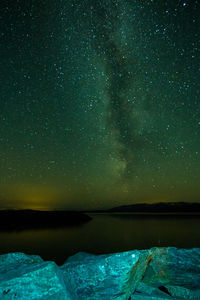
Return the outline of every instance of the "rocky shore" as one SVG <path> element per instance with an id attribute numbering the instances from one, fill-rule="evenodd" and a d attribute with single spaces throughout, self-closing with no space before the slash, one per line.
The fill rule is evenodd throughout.
<path id="1" fill-rule="evenodd" d="M 102 255 L 95 255 L 80 252 L 68 258 L 62 266 L 58 266 L 54 261 L 44 261 L 40 256 L 21 253 L 11 253 L 0 255 L 0 300 L 17 299 L 24 300 L 22 299 L 75 300 L 94 300 L 98 299 L 106 300 L 113 299 L 132 300 L 136 299 L 140 300 L 187 299 L 200 299 L 200 248 L 186 249 L 180 249 L 172 247 L 166 248 L 155 248 L 144 250 L 138 250 Z"/>

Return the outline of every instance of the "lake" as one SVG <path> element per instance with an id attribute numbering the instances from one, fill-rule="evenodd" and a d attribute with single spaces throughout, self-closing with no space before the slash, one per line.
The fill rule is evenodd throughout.
<path id="1" fill-rule="evenodd" d="M 161 215 L 157 216 L 154 214 L 149 215 L 127 214 L 116 214 L 89 214 L 93 220 L 78 226 L 69 226 L 64 228 L 54 229 L 49 229 L 27 230 L 19 232 L 0 232 L 0 254 L 11 252 L 23 252 L 29 254 L 35 254 L 39 255 L 45 260 L 53 260 L 60 265 L 64 263 L 67 257 L 72 255 L 80 251 L 83 251 L 95 254 L 100 254 L 125 251 L 136 249 L 145 249 L 157 246 L 161 247 L 174 246 L 184 248 L 200 247 L 200 215 L 178 215 Z"/>

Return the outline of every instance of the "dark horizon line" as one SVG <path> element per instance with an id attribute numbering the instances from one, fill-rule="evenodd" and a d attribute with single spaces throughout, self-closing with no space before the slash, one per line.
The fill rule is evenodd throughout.
<path id="1" fill-rule="evenodd" d="M 123 209 L 143 207 L 150 208 L 162 206 L 166 205 L 172 207 L 169 205 L 174 204 L 175 207 L 176 205 L 181 208 L 181 207 L 190 206 L 199 206 L 200 209 L 200 202 L 193 202 L 179 201 L 175 202 L 171 201 L 172 202 L 166 202 L 146 203 L 142 203 L 128 204 L 115 206 L 110 208 L 94 209 L 57 209 L 57 208 L 50 210 L 44 209 L 39 209 L 15 208 L 0 208 L 0 212 L 3 211 L 21 211 L 26 212 L 24 211 L 47 212 L 64 212 L 62 211 L 69 212 L 81 212 L 85 213 L 90 212 L 115 212 L 115 209 L 117 209 L 119 213 L 120 211 L 120 207 L 123 211 Z M 135 211 L 138 212 L 140 211 Z M 149 211 L 144 211 L 147 212 Z"/>

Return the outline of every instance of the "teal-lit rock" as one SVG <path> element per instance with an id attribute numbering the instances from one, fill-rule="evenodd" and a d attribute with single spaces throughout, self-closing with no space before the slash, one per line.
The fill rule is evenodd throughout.
<path id="1" fill-rule="evenodd" d="M 146 270 L 143 280 L 147 285 L 161 290 L 174 299 L 193 299 L 200 300 L 200 248 L 186 249 L 180 249 L 172 247 L 167 248 L 152 248 L 152 259 Z"/>
<path id="2" fill-rule="evenodd" d="M 179 296 L 182 299 L 191 299 L 200 300 L 200 289 L 195 289 L 191 290 L 186 288 L 182 286 L 174 286 L 166 285 L 166 289 L 168 290 L 171 295 L 172 299 L 173 297 L 177 299 Z"/>
<path id="3" fill-rule="evenodd" d="M 27 255 L 23 253 L 17 252 L 15 253 L 10 253 L 2 255 L 0 255 L 0 281 L 6 276 L 4 275 L 9 273 L 7 272 L 15 271 L 23 265 L 27 265 L 35 263 L 43 262 L 43 260 L 40 256 L 36 255 Z"/>
<path id="4" fill-rule="evenodd" d="M 143 281 L 149 284 L 166 284 L 185 287 L 189 289 L 198 289 L 200 286 L 200 248 L 186 249 L 180 249 L 172 247 L 166 248 L 152 248 L 152 260 L 148 267 L 146 271 L 145 276 Z"/>
<path id="5" fill-rule="evenodd" d="M 118 253 L 103 255 L 96 255 L 80 252 L 68 258 L 64 265 L 59 267 L 53 262 L 45 262 L 40 256 L 34 255 L 28 255 L 21 253 L 11 253 L 0 256 L 0 300 L 11 300 L 15 299 L 24 300 L 35 299 L 40 300 L 96 300 L 100 299 L 105 300 L 117 299 L 122 300 L 168 300 L 166 299 L 182 300 L 187 299 L 200 300 L 200 248 L 188 249 L 180 249 L 169 247 L 167 248 L 154 248 L 147 250 L 136 250 Z"/>
<path id="6" fill-rule="evenodd" d="M 154 287 L 149 285 L 142 282 L 140 282 L 137 287 L 136 290 L 132 296 L 131 299 L 153 299 L 171 299 L 171 296 L 162 291 L 157 287 Z"/>
<path id="7" fill-rule="evenodd" d="M 6 300 L 17 299 L 24 300 L 33 299 L 37 300 L 41 299 L 54 300 L 71 300 L 70 294 L 67 290 L 64 282 L 62 273 L 58 266 L 53 262 L 44 262 L 39 256 L 31 255 L 26 255 L 22 253 L 10 253 L 12 254 L 0 255 L 0 300 Z"/>
<path id="8" fill-rule="evenodd" d="M 161 296 L 162 295 L 158 296 L 152 295 L 151 296 L 147 294 L 139 294 L 137 293 L 131 296 L 131 300 L 164 300 L 171 299 L 176 300 L 174 299 L 178 300 L 178 298 L 171 298 L 173 297 L 167 298 L 165 295 Z M 183 299 L 181 298 L 179 298 L 179 300 Z"/>
<path id="9" fill-rule="evenodd" d="M 105 299 L 106 300 L 116 299 L 127 300 L 135 290 L 138 284 L 142 279 L 151 256 L 151 251 L 148 250 L 140 251 L 135 250 L 126 252 L 103 255 L 92 255 L 81 253 L 69 258 L 65 264 L 60 268 L 63 272 L 65 281 L 67 288 L 72 294 L 74 299 L 87 300 Z"/>
<path id="10" fill-rule="evenodd" d="M 94 259 L 98 260 L 100 256 L 98 255 L 96 255 L 84 252 L 79 252 L 77 253 L 72 256 L 68 257 L 68 258 L 65 263 L 74 262 L 78 263 L 79 262 L 84 263 L 82 262 L 87 263 L 85 262 L 92 260 L 90 259 L 96 260 Z M 106 256 L 110 255 L 109 254 L 107 255 L 101 255 L 101 257 Z"/>

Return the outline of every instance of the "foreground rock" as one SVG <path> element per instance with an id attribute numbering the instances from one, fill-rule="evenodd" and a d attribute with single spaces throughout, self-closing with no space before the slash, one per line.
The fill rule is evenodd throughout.
<path id="1" fill-rule="evenodd" d="M 66 286 L 72 294 L 74 299 L 78 299 L 82 300 L 85 299 L 89 300 L 102 299 L 120 299 L 124 300 L 128 299 L 135 290 L 137 286 L 142 279 L 148 264 L 151 260 L 151 250 L 141 251 L 134 250 L 136 251 L 131 251 L 106 255 L 98 255 L 98 256 L 81 253 L 70 258 L 67 261 L 61 268 L 63 272 Z"/>
<path id="2" fill-rule="evenodd" d="M 137 250 L 119 253 L 104 255 L 94 255 L 80 252 L 75 255 L 68 258 L 64 265 L 59 267 L 53 262 L 45 262 L 39 256 L 20 253 L 11 253 L 0 256 L 0 300 L 16 299 L 79 300 L 96 300 L 100 299 L 105 300 L 117 299 L 126 300 L 143 300 L 192 299 L 200 300 L 200 248 L 188 249 L 179 249 L 171 247 L 167 248 L 153 248 L 149 250 Z"/>
<path id="3" fill-rule="evenodd" d="M 64 299 L 68 300 L 72 299 L 69 294 L 64 283 L 62 273 L 57 265 L 53 262 L 44 262 L 39 256 L 31 255 L 26 255 L 22 253 L 13 253 L 9 254 L 0 256 L 0 299 L 10 300 L 11 299 L 37 299 L 60 300 Z"/>
<path id="4" fill-rule="evenodd" d="M 186 249 L 180 249 L 172 247 L 166 248 L 152 248 L 153 258 L 145 274 L 144 281 L 149 284 L 154 285 L 159 283 L 162 284 L 166 284 L 178 286 L 183 286 L 190 289 L 195 289 L 200 288 L 200 248 Z"/>
<path id="5" fill-rule="evenodd" d="M 179 249 L 172 247 L 166 248 L 152 248 L 152 260 L 149 265 L 145 273 L 144 277 L 142 281 L 146 284 L 146 292 L 148 295 L 149 286 L 157 290 L 153 291 L 161 291 L 172 298 L 177 299 L 200 299 L 200 248 L 186 249 Z"/>

